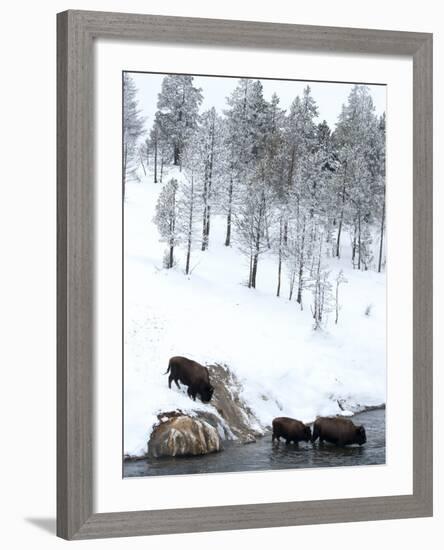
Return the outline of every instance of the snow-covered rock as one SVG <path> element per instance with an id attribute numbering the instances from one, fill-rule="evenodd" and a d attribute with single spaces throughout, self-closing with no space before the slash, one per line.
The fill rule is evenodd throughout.
<path id="1" fill-rule="evenodd" d="M 216 429 L 207 422 L 205 420 L 184 415 L 170 417 L 165 421 L 160 423 L 156 426 L 151 434 L 148 444 L 148 452 L 149 456 L 156 458 L 167 456 L 189 456 L 202 455 L 220 451 L 221 449 L 221 443 L 219 435 Z"/>
<path id="2" fill-rule="evenodd" d="M 242 443 L 254 442 L 256 437 L 261 436 L 265 433 L 265 427 L 261 425 L 254 413 L 245 401 L 242 395 L 243 388 L 235 374 L 225 365 L 209 365 L 210 380 L 215 389 L 211 404 L 225 421 L 234 437 Z"/>

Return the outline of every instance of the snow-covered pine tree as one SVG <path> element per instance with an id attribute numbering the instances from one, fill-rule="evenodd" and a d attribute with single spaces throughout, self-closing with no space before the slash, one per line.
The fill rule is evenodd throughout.
<path id="1" fill-rule="evenodd" d="M 340 243 L 344 225 L 348 225 L 351 229 L 352 237 L 352 262 L 359 269 L 367 269 L 371 261 L 371 228 L 374 223 L 379 204 L 383 199 L 381 193 L 376 193 L 377 185 L 381 163 L 378 151 L 378 120 L 375 114 L 375 108 L 368 86 L 356 85 L 351 90 L 347 103 L 343 106 L 334 135 L 339 165 L 335 175 L 338 208 L 337 217 L 338 223 L 336 245 L 336 256 L 340 256 Z"/>
<path id="2" fill-rule="evenodd" d="M 317 125 L 315 120 L 318 113 L 317 106 L 311 94 L 310 86 L 304 89 L 303 98 L 297 96 L 293 102 L 286 120 L 285 131 L 285 199 L 287 206 L 286 213 L 287 217 L 284 221 L 284 244 L 286 248 L 286 257 L 290 282 L 289 300 L 293 297 L 294 286 L 297 280 L 297 301 L 302 309 L 302 294 L 304 286 L 304 271 L 311 253 L 314 229 L 318 223 L 320 208 L 318 201 L 324 191 L 322 168 L 323 157 L 319 149 L 317 141 Z"/>
<path id="3" fill-rule="evenodd" d="M 186 248 L 186 260 L 185 273 L 188 275 L 191 269 L 191 254 L 197 239 L 196 221 L 200 220 L 202 215 L 202 164 L 201 152 L 195 145 L 195 141 L 192 136 L 182 153 L 183 171 L 184 176 L 179 187 L 177 202 L 178 206 L 177 223 L 177 230 L 180 242 L 184 243 Z"/>
<path id="4" fill-rule="evenodd" d="M 236 87 L 227 99 L 228 109 L 224 111 L 225 117 L 224 139 L 225 149 L 228 155 L 225 161 L 227 169 L 225 204 L 221 204 L 227 215 L 227 225 L 225 245 L 229 247 L 231 243 L 233 218 L 237 217 L 236 206 L 242 202 L 245 191 L 244 187 L 248 185 L 248 181 L 252 178 L 255 162 L 261 153 L 261 143 L 265 137 L 263 132 L 264 112 L 266 108 L 266 103 L 263 97 L 261 82 L 245 78 L 240 79 Z"/>
<path id="5" fill-rule="evenodd" d="M 132 179 L 137 179 L 137 169 L 140 163 L 138 144 L 139 140 L 145 131 L 144 126 L 145 120 L 141 115 L 138 105 L 137 95 L 138 91 L 135 82 L 129 73 L 123 72 L 123 127 L 122 176 L 123 196 L 125 196 L 125 190 L 126 182 Z"/>
<path id="6" fill-rule="evenodd" d="M 329 277 L 330 272 L 326 268 L 323 262 L 324 235 L 321 231 L 318 236 L 317 246 L 315 246 L 314 257 L 315 258 L 313 276 L 310 286 L 313 298 L 311 309 L 314 321 L 314 330 L 320 330 L 325 324 L 326 318 L 326 314 L 331 311 L 333 306 L 332 287 Z"/>
<path id="7" fill-rule="evenodd" d="M 373 259 L 372 250 L 372 237 L 370 228 L 373 221 L 373 216 L 372 216 L 375 197 L 371 194 L 371 187 L 372 178 L 368 169 L 368 165 L 363 155 L 356 152 L 356 156 L 352 159 L 348 161 L 348 169 L 353 175 L 354 181 L 350 190 L 349 207 L 349 213 L 352 230 L 352 263 L 355 268 L 367 270 Z"/>
<path id="8" fill-rule="evenodd" d="M 165 137 L 171 148 L 173 161 L 174 165 L 181 165 L 181 154 L 183 149 L 186 145 L 188 139 L 195 129 L 197 124 L 199 109 L 203 99 L 201 89 L 193 86 L 193 77 L 188 75 L 166 75 L 163 80 L 157 103 L 159 121 Z"/>
<path id="9" fill-rule="evenodd" d="M 289 113 L 286 120 L 285 137 L 286 145 L 286 157 L 287 188 L 290 190 L 294 188 L 298 165 L 300 161 L 314 145 L 316 140 L 316 124 L 315 120 L 318 114 L 318 108 L 315 101 L 312 96 L 310 87 L 306 86 L 304 90 L 302 99 L 298 95 L 291 105 Z"/>
<path id="10" fill-rule="evenodd" d="M 265 151 L 262 167 L 264 177 L 270 192 L 272 222 L 266 226 L 271 235 L 267 235 L 267 245 L 277 257 L 277 283 L 276 296 L 280 297 L 281 287 L 282 267 L 285 255 L 284 232 L 284 222 L 288 217 L 286 198 L 287 198 L 284 173 L 285 161 L 285 141 L 284 137 L 285 113 L 279 106 L 279 97 L 274 93 L 268 106 Z"/>
<path id="11" fill-rule="evenodd" d="M 234 214 L 239 203 L 240 197 L 238 181 L 239 174 L 237 160 L 236 144 L 232 139 L 232 132 L 231 123 L 228 118 L 221 119 L 221 148 L 218 165 L 220 170 L 219 174 L 217 200 L 219 211 L 225 215 L 226 219 L 226 225 L 225 238 L 224 242 L 225 246 L 231 246 L 231 240 L 234 221 Z"/>
<path id="12" fill-rule="evenodd" d="M 208 248 L 210 231 L 211 210 L 213 205 L 214 189 L 218 173 L 217 173 L 219 158 L 221 133 L 220 130 L 220 120 L 214 107 L 203 113 L 200 118 L 199 128 L 196 137 L 199 141 L 203 171 L 202 201 L 203 205 L 202 220 L 202 237 L 201 248 L 203 252 Z"/>
<path id="13" fill-rule="evenodd" d="M 240 250 L 249 256 L 249 275 L 248 284 L 249 288 L 256 288 L 256 282 L 260 255 L 271 247 L 270 238 L 270 227 L 273 221 L 273 208 L 274 204 L 273 188 L 270 183 L 274 175 L 271 160 L 272 156 L 268 153 L 272 151 L 272 127 L 275 122 L 271 114 L 270 104 L 264 99 L 262 84 L 258 81 L 251 83 L 249 87 L 243 87 L 245 82 L 241 80 L 240 91 L 245 93 L 241 95 L 242 135 L 241 145 L 246 157 L 237 159 L 238 173 L 241 177 L 238 183 L 242 199 L 241 203 L 235 217 Z M 235 91 L 239 91 L 239 86 Z"/>
<path id="14" fill-rule="evenodd" d="M 308 254 L 307 245 L 308 235 L 307 225 L 308 227 L 306 213 L 299 211 L 298 215 L 290 217 L 287 221 L 288 225 L 287 228 L 286 259 L 287 269 L 289 277 L 289 300 L 292 301 L 296 281 L 298 285 L 297 297 L 297 301 L 300 305 L 302 310 L 302 292 L 305 286 L 304 270 L 308 261 Z"/>
<path id="15" fill-rule="evenodd" d="M 174 248 L 179 242 L 180 235 L 177 222 L 178 216 L 178 206 L 176 196 L 178 188 L 178 183 L 176 179 L 170 179 L 164 186 L 160 192 L 156 206 L 156 213 L 153 221 L 157 227 L 162 241 L 169 247 L 164 259 L 164 266 L 171 269 L 174 265 Z"/>
<path id="16" fill-rule="evenodd" d="M 325 234 L 326 244 L 331 244 L 333 237 L 333 228 L 335 223 L 336 201 L 336 195 L 334 187 L 334 180 L 337 167 L 337 158 L 332 137 L 332 133 L 326 121 L 325 120 L 317 125 L 316 153 L 317 165 L 319 172 L 319 182 L 313 181 L 312 197 L 317 196 L 319 203 L 315 209 L 325 228 Z M 326 253 L 330 254 L 330 248 L 326 248 Z"/>
<path id="17" fill-rule="evenodd" d="M 248 288 L 256 288 L 259 257 L 269 249 L 267 243 L 266 236 L 271 220 L 271 198 L 268 190 L 264 184 L 260 179 L 251 181 L 244 193 L 243 199 L 237 210 L 235 215 L 236 241 L 241 252 L 248 257 L 249 263 Z"/>
<path id="18" fill-rule="evenodd" d="M 386 136 L 386 118 L 384 113 L 379 119 L 379 123 L 377 127 L 377 131 L 375 135 L 374 159 L 375 183 L 375 193 L 377 197 L 376 201 L 377 205 L 377 210 L 376 217 L 379 217 L 379 241 L 378 264 L 378 272 L 382 271 L 385 222 L 386 198 L 385 171 L 385 158 Z"/>

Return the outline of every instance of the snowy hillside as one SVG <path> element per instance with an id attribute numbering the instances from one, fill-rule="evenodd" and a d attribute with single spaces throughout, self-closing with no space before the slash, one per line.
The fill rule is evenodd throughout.
<path id="1" fill-rule="evenodd" d="M 190 275 L 184 275 L 185 250 L 179 247 L 175 252 L 177 264 L 173 269 L 163 269 L 164 243 L 159 242 L 159 233 L 153 221 L 155 207 L 162 185 L 152 183 L 152 177 L 146 177 L 140 182 L 127 182 L 124 212 L 125 247 L 124 282 L 125 301 L 124 314 L 124 453 L 132 455 L 144 455 L 149 435 L 158 413 L 177 409 L 184 411 L 203 409 L 214 411 L 211 405 L 191 401 L 184 391 L 168 388 L 166 372 L 170 356 L 183 355 L 204 364 L 225 363 L 242 382 L 245 400 L 265 427 L 270 425 L 273 417 L 283 415 L 311 422 L 317 416 L 342 412 L 338 400 L 347 407 L 377 405 L 385 402 L 386 381 L 385 340 L 385 275 L 371 271 L 353 270 L 349 256 L 348 235 L 344 239 L 344 258 L 327 260 L 333 280 L 341 268 L 348 282 L 340 287 L 341 310 L 337 326 L 331 312 L 324 331 L 314 331 L 310 308 L 311 291 L 304 290 L 304 310 L 294 301 L 288 301 L 288 279 L 283 272 L 281 298 L 276 297 L 277 259 L 271 254 L 261 254 L 256 289 L 249 289 L 245 284 L 248 274 L 247 258 L 240 253 L 234 242 L 231 247 L 224 246 L 226 220 L 218 214 L 212 217 L 210 245 L 207 251 L 192 250 Z M 181 174 L 170 168 L 164 182 Z"/>

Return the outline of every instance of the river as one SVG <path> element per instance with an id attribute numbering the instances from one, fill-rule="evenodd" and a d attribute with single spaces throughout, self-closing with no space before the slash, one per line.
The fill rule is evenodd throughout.
<path id="1" fill-rule="evenodd" d="M 141 459 L 124 463 L 124 477 L 134 477 L 168 475 L 177 475 L 283 469 L 332 467 L 385 464 L 385 409 L 378 409 L 357 414 L 353 418 L 354 423 L 365 425 L 367 437 L 367 443 L 360 447 L 356 445 L 342 448 L 326 443 L 319 445 L 319 441 L 314 444 L 302 442 L 297 446 L 293 444 L 287 445 L 283 442 L 272 445 L 270 432 L 263 437 L 257 439 L 256 443 L 242 445 L 235 442 L 224 442 L 224 451 L 196 457 L 168 457 L 157 459 Z"/>

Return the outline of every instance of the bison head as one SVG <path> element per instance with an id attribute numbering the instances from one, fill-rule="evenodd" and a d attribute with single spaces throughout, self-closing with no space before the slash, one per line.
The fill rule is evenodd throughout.
<path id="1" fill-rule="evenodd" d="M 305 425 L 304 430 L 304 434 L 305 436 L 304 441 L 309 442 L 311 441 L 312 433 L 311 435 L 311 430 L 310 426 Z"/>
<path id="2" fill-rule="evenodd" d="M 360 426 L 356 428 L 357 434 L 357 443 L 360 445 L 362 445 L 366 443 L 366 433 L 365 429 L 363 425 Z"/>
<path id="3" fill-rule="evenodd" d="M 214 387 L 210 384 L 206 384 L 202 389 L 201 394 L 201 398 L 202 402 L 206 403 L 210 401 L 213 395 L 214 391 Z"/>

